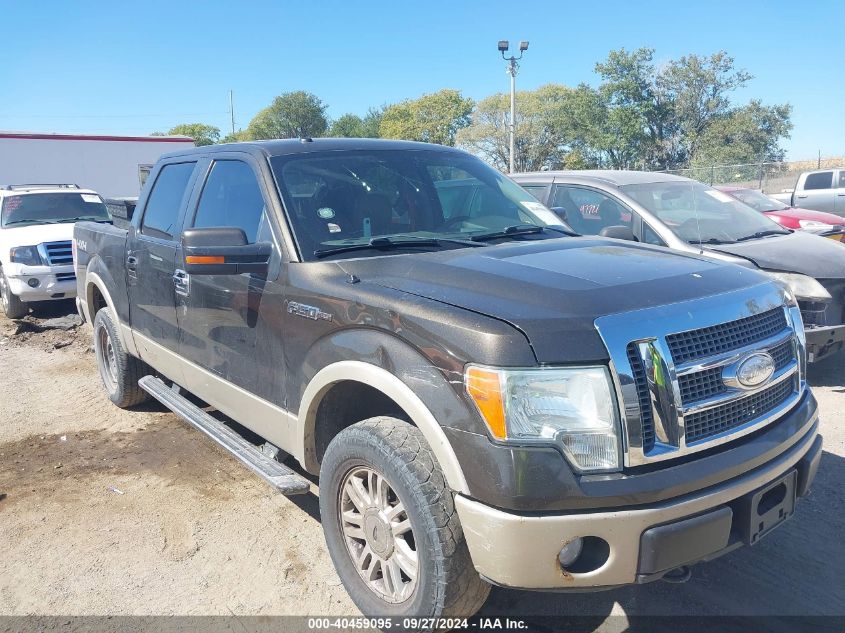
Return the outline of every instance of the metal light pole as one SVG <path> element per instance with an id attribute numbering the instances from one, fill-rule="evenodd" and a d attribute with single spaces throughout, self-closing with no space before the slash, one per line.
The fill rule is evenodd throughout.
<path id="1" fill-rule="evenodd" d="M 509 48 L 509 42 L 505 40 L 498 41 L 498 49 L 503 57 L 508 63 L 506 71 L 510 76 L 510 141 L 509 172 L 514 174 L 515 168 L 515 115 L 516 111 L 515 104 L 515 78 L 519 68 L 518 62 L 522 57 L 529 45 L 529 41 L 520 41 L 519 46 L 519 57 L 511 56 L 506 58 L 505 54 Z"/>

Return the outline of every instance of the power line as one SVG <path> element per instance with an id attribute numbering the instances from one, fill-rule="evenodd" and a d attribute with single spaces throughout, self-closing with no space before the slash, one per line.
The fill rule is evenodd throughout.
<path id="1" fill-rule="evenodd" d="M 80 115 L 34 115 L 12 114 L 0 114 L 0 118 L 15 119 L 41 118 L 48 119 L 79 119 L 116 118 L 143 118 L 204 117 L 229 115 L 228 111 L 224 112 L 202 113 L 177 113 L 155 114 L 102 114 Z"/>

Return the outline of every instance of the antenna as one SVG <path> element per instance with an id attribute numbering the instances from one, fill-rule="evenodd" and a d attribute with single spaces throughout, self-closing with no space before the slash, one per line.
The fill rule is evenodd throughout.
<path id="1" fill-rule="evenodd" d="M 230 109 L 231 121 L 231 132 L 233 136 L 235 133 L 235 119 L 233 101 L 233 90 L 230 89 L 229 92 Z"/>

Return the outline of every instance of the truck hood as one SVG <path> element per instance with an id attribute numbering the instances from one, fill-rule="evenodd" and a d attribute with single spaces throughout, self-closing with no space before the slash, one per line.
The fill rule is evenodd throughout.
<path id="1" fill-rule="evenodd" d="M 35 245 L 46 242 L 61 241 L 69 241 L 73 239 L 73 233 L 74 223 L 66 223 L 62 224 L 51 224 L 3 227 L 0 231 L 0 242 L 4 249 L 19 246 Z"/>
<path id="2" fill-rule="evenodd" d="M 462 308 L 509 323 L 526 335 L 540 363 L 605 361 L 609 356 L 593 323 L 599 316 L 680 302 L 757 285 L 767 279 L 759 272 L 702 258 L 678 255 L 664 249 L 618 241 L 588 238 L 563 238 L 439 252 L 346 260 L 339 263 L 346 272 L 357 275 L 362 282 L 375 284 Z"/>
<path id="3" fill-rule="evenodd" d="M 752 262 L 761 268 L 779 271 L 800 273 L 819 279 L 838 279 L 845 278 L 845 250 L 842 243 L 802 231 L 797 231 L 787 235 L 770 237 L 733 244 L 721 245 L 707 249 L 742 257 Z"/>

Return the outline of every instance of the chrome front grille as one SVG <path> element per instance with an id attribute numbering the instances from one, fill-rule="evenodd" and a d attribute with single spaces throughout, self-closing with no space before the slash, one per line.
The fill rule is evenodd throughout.
<path id="1" fill-rule="evenodd" d="M 688 445 L 714 436 L 747 423 L 770 412 L 796 391 L 795 377 L 790 375 L 788 379 L 748 396 L 696 413 L 685 416 L 686 441 Z"/>
<path id="2" fill-rule="evenodd" d="M 626 466 L 635 466 L 673 458 L 729 441 L 770 423 L 794 405 L 804 389 L 803 363 L 805 343 L 802 328 L 795 328 L 799 318 L 797 307 L 790 307 L 782 290 L 770 283 L 701 300 L 598 318 L 595 323 L 610 352 L 622 409 Z M 754 387 L 739 384 L 735 374 L 747 358 L 764 353 L 772 357 L 773 371 Z"/>
<path id="3" fill-rule="evenodd" d="M 58 241 L 41 244 L 42 254 L 47 264 L 52 266 L 59 265 L 67 265 L 73 263 L 72 254 L 71 241 Z"/>
<path id="4" fill-rule="evenodd" d="M 47 255 L 47 260 L 50 265 L 64 265 L 73 263 L 71 243 L 70 241 L 63 241 L 59 242 L 53 242 L 44 244 Z"/>
<path id="5" fill-rule="evenodd" d="M 740 348 L 765 339 L 788 327 L 783 308 L 777 308 L 772 310 L 730 322 L 690 331 L 673 334 L 666 337 L 670 352 L 675 363 L 679 364 L 690 360 Z"/>

